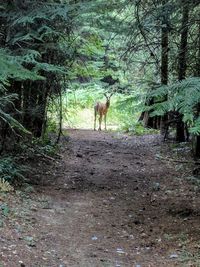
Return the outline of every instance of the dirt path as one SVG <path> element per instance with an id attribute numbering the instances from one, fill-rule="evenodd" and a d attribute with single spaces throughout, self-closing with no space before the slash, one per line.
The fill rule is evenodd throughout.
<path id="1" fill-rule="evenodd" d="M 35 182 L 40 181 L 34 188 L 33 192 L 27 193 L 33 189 L 28 187 L 25 193 L 17 191 L 17 202 L 15 194 L 1 199 L 0 203 L 9 203 L 11 214 L 4 219 L 1 230 L 0 243 L 1 248 L 0 265 L 11 267 L 19 266 L 38 267 L 121 267 L 174 266 L 200 266 L 195 264 L 199 260 L 189 253 L 198 250 L 199 218 L 199 191 L 194 192 L 194 185 L 183 182 L 183 179 L 179 179 L 182 171 L 177 171 L 167 162 L 159 161 L 160 145 L 159 136 L 129 137 L 124 135 L 80 130 L 70 130 L 70 142 L 63 144 L 62 160 L 51 165 L 37 165 L 38 171 L 35 176 L 29 177 Z"/>

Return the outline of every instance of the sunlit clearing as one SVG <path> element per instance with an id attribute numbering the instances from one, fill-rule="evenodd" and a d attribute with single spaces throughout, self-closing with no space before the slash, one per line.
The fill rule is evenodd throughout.
<path id="1" fill-rule="evenodd" d="M 67 121 L 64 121 L 63 127 L 66 128 L 86 129 L 93 129 L 94 127 L 94 112 L 92 108 L 83 108 L 85 109 L 77 110 L 78 111 L 74 115 L 72 120 L 68 119 Z M 119 128 L 118 126 L 111 123 L 109 123 L 109 118 L 108 118 L 107 119 L 107 130 L 116 130 Z M 104 130 L 104 121 L 102 121 L 102 130 Z M 97 116 L 97 130 L 98 128 L 98 118 Z M 109 111 L 107 116 L 108 117 L 110 117 L 109 116 Z"/>

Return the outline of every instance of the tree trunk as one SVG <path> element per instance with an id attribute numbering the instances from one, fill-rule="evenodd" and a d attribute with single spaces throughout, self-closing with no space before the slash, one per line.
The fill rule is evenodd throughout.
<path id="1" fill-rule="evenodd" d="M 35 118 L 33 120 L 34 130 L 33 128 L 33 133 L 35 137 L 41 137 L 42 135 L 45 131 L 44 127 L 46 123 L 46 109 L 48 97 L 48 89 L 46 83 L 44 84 L 42 84 L 41 87 L 39 87 L 38 95 L 37 108 L 39 108 L 39 114 L 36 114 Z"/>
<path id="2" fill-rule="evenodd" d="M 42 134 L 43 128 L 45 121 L 46 107 L 48 95 L 48 89 L 47 84 L 40 81 L 37 81 L 33 82 L 27 82 L 24 89 L 23 96 L 23 112 L 24 116 L 23 120 L 23 124 L 28 130 L 32 132 L 35 137 L 40 137 Z"/>
<path id="3" fill-rule="evenodd" d="M 163 0 L 162 2 L 163 8 L 163 19 L 162 23 L 161 42 L 161 84 L 163 85 L 167 85 L 168 83 L 168 58 L 169 44 L 169 40 L 168 36 L 169 32 L 168 17 L 168 15 L 165 9 L 165 5 L 166 5 L 168 1 L 167 0 Z M 160 130 L 161 134 L 164 134 L 165 132 L 165 126 L 166 122 L 168 119 L 168 115 L 166 114 L 162 116 L 160 120 Z M 166 98 L 165 100 L 167 100 Z"/>
<path id="4" fill-rule="evenodd" d="M 179 81 L 185 79 L 187 66 L 186 62 L 187 60 L 186 56 L 187 56 L 188 35 L 188 29 L 189 11 L 189 6 L 187 1 L 185 0 L 183 6 L 182 20 L 181 33 L 181 40 L 179 52 L 179 59 L 178 66 L 179 64 L 178 71 L 178 77 Z"/>
<path id="5" fill-rule="evenodd" d="M 181 117 L 177 123 L 176 128 L 176 141 L 179 142 L 184 142 L 186 141 L 185 134 L 185 129 L 184 122 L 182 120 L 182 115 Z"/>
<path id="6" fill-rule="evenodd" d="M 168 83 L 168 59 L 169 43 L 168 36 L 169 32 L 168 17 L 168 16 L 163 14 L 162 30 L 161 35 L 161 83 L 165 85 L 169 84 Z M 165 0 L 162 1 L 163 7 L 163 13 L 166 13 L 164 5 L 165 6 L 167 2 L 166 0 Z"/>
<path id="7" fill-rule="evenodd" d="M 144 127 L 150 128 L 154 128 L 155 122 L 154 124 L 155 118 L 156 117 L 152 117 L 149 115 L 151 111 L 145 111 L 143 117 Z M 155 100 L 151 99 L 145 103 L 147 104 L 145 105 L 149 106 L 153 105 L 154 101 Z"/>
<path id="8" fill-rule="evenodd" d="M 188 36 L 188 30 L 189 10 L 189 4 L 187 0 L 185 0 L 183 3 L 182 16 L 181 35 L 181 39 L 179 51 L 178 66 L 178 80 L 180 81 L 184 79 L 185 79 L 187 66 L 186 61 L 187 63 L 187 56 Z M 185 129 L 184 124 L 181 119 L 182 117 L 181 115 L 180 118 L 181 121 L 177 123 L 176 134 L 176 141 L 180 142 L 184 142 L 186 138 L 185 137 Z"/>
<path id="9" fill-rule="evenodd" d="M 198 47 L 197 45 L 198 48 L 197 61 L 195 75 L 198 77 L 200 77 L 200 23 L 199 21 L 198 30 Z"/>
<path id="10" fill-rule="evenodd" d="M 196 136 L 196 142 L 195 151 L 195 155 L 196 157 L 200 157 L 200 136 L 198 136 L 200 135 Z"/>
<path id="11" fill-rule="evenodd" d="M 199 158 L 200 156 L 200 136 L 193 135 L 192 138 L 192 150 L 194 157 L 195 157 Z"/>
<path id="12" fill-rule="evenodd" d="M 200 157 L 200 135 L 197 135 L 192 137 L 192 143 L 193 153 L 195 157 Z M 198 30 L 198 34 L 199 32 L 198 37 L 199 35 L 198 41 L 198 45 L 197 58 L 197 62 L 196 66 L 195 75 L 198 77 L 200 77 L 200 23 L 199 21 Z M 200 114 L 200 102 L 197 106 L 197 107 L 196 117 L 197 119 Z"/>

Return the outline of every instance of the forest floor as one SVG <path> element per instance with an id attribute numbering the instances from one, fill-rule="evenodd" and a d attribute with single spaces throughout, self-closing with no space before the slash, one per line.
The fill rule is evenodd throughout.
<path id="1" fill-rule="evenodd" d="M 69 141 L 62 140 L 61 158 L 54 161 L 43 158 L 39 161 L 33 161 L 29 177 L 33 185 L 6 195 L 0 195 L 1 218 L 0 225 L 0 266 L 17 267 L 119 267 L 200 266 L 200 188 L 191 173 L 191 166 L 185 167 L 185 163 L 175 162 L 185 155 L 186 159 L 190 160 L 188 149 L 174 144 L 164 144 L 158 135 L 134 136 L 108 132 L 96 132 L 89 130 L 69 130 Z"/>

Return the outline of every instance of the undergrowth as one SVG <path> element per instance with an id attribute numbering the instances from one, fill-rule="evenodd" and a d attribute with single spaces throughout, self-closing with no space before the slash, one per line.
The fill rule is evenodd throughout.
<path id="1" fill-rule="evenodd" d="M 18 145 L 18 149 L 15 154 L 3 156 L 0 160 L 0 192 L 8 192 L 13 191 L 13 186 L 17 186 L 21 185 L 26 182 L 26 174 L 31 170 L 30 163 L 31 161 L 36 159 L 38 162 L 42 157 L 42 160 L 46 159 L 50 159 L 55 156 L 55 155 L 58 150 L 58 146 L 53 145 L 49 138 L 43 139 L 33 139 L 31 143 L 24 142 Z"/>
<path id="2" fill-rule="evenodd" d="M 122 129 L 124 131 L 127 133 L 129 133 L 135 135 L 142 135 L 151 134 L 155 134 L 159 133 L 159 131 L 154 129 L 149 128 L 145 128 L 141 122 L 132 123 L 128 121 L 127 122 L 123 124 Z"/>
<path id="3" fill-rule="evenodd" d="M 14 183 L 17 180 L 24 180 L 24 167 L 19 165 L 12 156 L 8 156 L 0 159 L 0 170 L 1 184 L 5 183 L 6 181 L 10 183 Z"/>
<path id="4" fill-rule="evenodd" d="M 70 90 L 63 95 L 63 124 L 64 128 L 93 129 L 94 125 L 94 106 L 97 101 L 104 103 L 106 101 L 103 90 L 98 88 L 79 89 L 74 90 Z M 143 126 L 138 120 L 141 110 L 141 100 L 134 96 L 130 96 L 125 94 L 119 93 L 115 93 L 111 98 L 111 102 L 110 107 L 107 114 L 107 129 L 110 131 L 119 131 L 126 132 L 131 134 L 140 135 L 148 134 L 157 133 L 158 131 L 152 129 L 148 129 Z M 56 106 L 52 103 L 49 109 L 49 123 L 48 130 L 55 132 L 58 124 L 58 119 L 56 115 Z M 102 129 L 104 129 L 104 121 L 102 121 Z M 98 124 L 98 117 L 97 119 L 97 126 Z"/>
<path id="5" fill-rule="evenodd" d="M 93 129 L 94 125 L 94 107 L 95 103 L 99 101 L 105 103 L 106 100 L 104 94 L 104 90 L 97 88 L 82 88 L 84 89 L 77 88 L 79 89 L 69 91 L 63 95 L 63 124 L 64 128 L 72 128 Z M 142 125 L 137 123 L 140 114 L 141 108 L 141 100 L 137 99 L 136 97 L 120 93 L 115 93 L 111 98 L 111 102 L 110 107 L 107 114 L 107 130 L 115 130 L 119 131 L 132 132 L 136 134 L 144 134 L 149 133 L 149 130 L 144 129 Z M 49 129 L 55 129 L 56 124 L 58 124 L 58 119 L 55 114 L 56 114 L 56 106 L 52 103 L 50 106 L 48 115 L 49 119 Z M 102 129 L 104 129 L 104 121 L 102 121 Z"/>
<path id="6" fill-rule="evenodd" d="M 181 252 L 179 261 L 180 261 L 183 267 L 190 266 L 195 266 L 200 267 L 200 254 L 199 252 L 195 254 L 185 250 Z"/>

